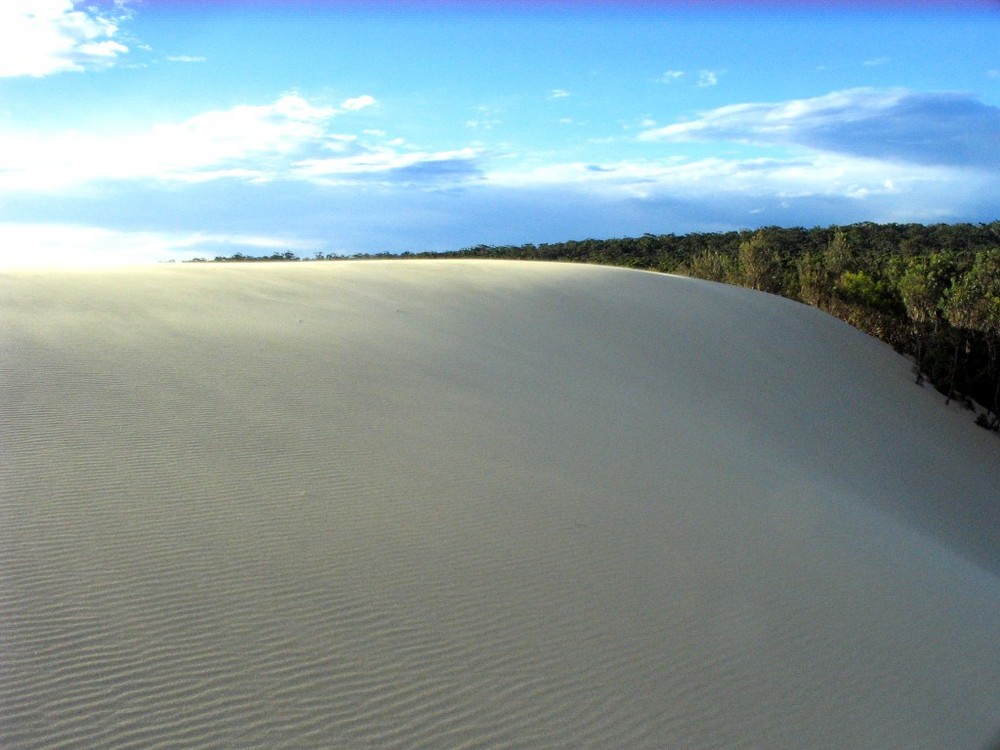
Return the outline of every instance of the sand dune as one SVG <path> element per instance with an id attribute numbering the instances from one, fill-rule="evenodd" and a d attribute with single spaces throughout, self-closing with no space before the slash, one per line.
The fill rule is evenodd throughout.
<path id="1" fill-rule="evenodd" d="M 0 748 L 43 748 L 984 748 L 1000 731 L 1000 442 L 912 383 L 908 363 L 883 345 L 820 313 L 775 297 L 700 281 L 598 267 L 477 261 L 368 262 L 187 266 L 71 272 L 17 270 L 0 274 L 3 436 L 0 479 Z"/>

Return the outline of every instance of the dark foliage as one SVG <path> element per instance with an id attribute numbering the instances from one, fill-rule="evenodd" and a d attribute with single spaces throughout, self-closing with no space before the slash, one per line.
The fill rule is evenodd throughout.
<path id="1" fill-rule="evenodd" d="M 279 261 L 289 261 L 298 260 L 297 256 L 292 252 L 276 252 L 268 256 L 249 256 L 238 252 L 230 256 L 215 256 L 214 262 L 256 262 Z"/>

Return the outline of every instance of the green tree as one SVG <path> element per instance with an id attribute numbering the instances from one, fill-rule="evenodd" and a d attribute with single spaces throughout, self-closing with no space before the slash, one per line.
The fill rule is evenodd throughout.
<path id="1" fill-rule="evenodd" d="M 687 264 L 687 272 L 693 277 L 732 284 L 736 271 L 732 256 L 715 250 L 709 250 L 697 254 L 691 257 Z"/>
<path id="2" fill-rule="evenodd" d="M 986 350 L 986 375 L 993 383 L 992 399 L 988 406 L 993 415 L 987 424 L 995 430 L 1000 422 L 1000 366 L 997 359 L 1000 352 L 1000 248 L 977 252 L 972 267 L 964 274 L 957 278 L 946 292 L 943 307 L 945 316 L 955 329 L 954 344 L 954 356 L 949 388 L 949 398 L 953 395 L 955 388 L 955 379 L 960 350 L 969 356 L 974 340 L 979 339 L 984 343 Z"/>
<path id="3" fill-rule="evenodd" d="M 956 272 L 952 259 L 943 252 L 898 259 L 895 267 L 896 287 L 904 307 L 908 322 L 916 364 L 918 384 L 922 382 L 926 364 L 925 360 L 928 350 L 935 345 L 940 334 L 941 314 L 945 295 Z"/>
<path id="4" fill-rule="evenodd" d="M 766 233 L 762 230 L 755 233 L 750 239 L 742 241 L 739 245 L 737 256 L 737 280 L 740 285 L 761 291 L 772 292 L 779 291 L 781 266 L 776 252 Z"/>
<path id="5" fill-rule="evenodd" d="M 827 271 L 823 256 L 818 253 L 807 251 L 799 257 L 795 265 L 798 279 L 798 298 L 804 303 L 817 308 L 825 309 L 828 305 L 832 290 L 830 275 Z"/>
<path id="6" fill-rule="evenodd" d="M 825 248 L 824 257 L 824 266 L 833 279 L 839 278 L 844 271 L 849 269 L 852 263 L 852 248 L 847 235 L 844 231 L 838 228 L 834 232 L 833 236 Z"/>

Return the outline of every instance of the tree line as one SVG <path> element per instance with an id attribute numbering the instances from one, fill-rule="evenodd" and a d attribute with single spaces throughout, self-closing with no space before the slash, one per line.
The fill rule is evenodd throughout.
<path id="1" fill-rule="evenodd" d="M 1000 225 L 1000 221 L 984 224 L 890 224 L 862 223 L 813 229 L 772 227 L 734 232 L 646 235 L 640 237 L 502 246 L 481 245 L 449 252 L 357 255 L 353 258 L 385 257 L 494 258 L 594 263 L 673 273 L 738 285 L 794 299 L 827 312 L 884 341 L 913 359 L 916 383 L 929 382 L 949 399 L 981 404 L 987 411 L 977 416 L 977 423 L 996 432 L 1000 427 Z M 215 260 L 257 260 L 246 255 Z M 316 253 L 316 260 L 343 258 Z M 260 260 L 290 259 L 277 254 Z"/>

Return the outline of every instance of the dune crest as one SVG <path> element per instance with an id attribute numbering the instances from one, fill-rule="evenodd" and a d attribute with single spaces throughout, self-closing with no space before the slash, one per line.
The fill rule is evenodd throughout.
<path id="1" fill-rule="evenodd" d="M 518 262 L 393 260 L 327 263 L 161 266 L 150 269 L 1 273 L 4 444 L 0 473 L 0 746 L 12 748 L 105 747 L 524 747 L 981 748 L 1000 731 L 1000 523 L 998 442 L 912 384 L 908 363 L 886 346 L 813 309 L 768 295 L 689 279 L 600 267 Z"/>

